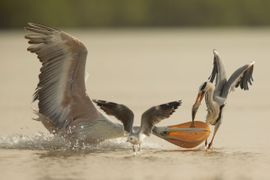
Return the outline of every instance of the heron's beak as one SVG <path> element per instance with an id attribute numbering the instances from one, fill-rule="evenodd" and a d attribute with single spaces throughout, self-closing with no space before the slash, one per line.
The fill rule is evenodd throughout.
<path id="1" fill-rule="evenodd" d="M 202 100 L 203 100 L 205 93 L 204 91 L 200 91 L 197 96 L 195 103 L 193 104 L 192 111 L 192 120 L 194 121 L 197 111 L 200 105 Z"/>

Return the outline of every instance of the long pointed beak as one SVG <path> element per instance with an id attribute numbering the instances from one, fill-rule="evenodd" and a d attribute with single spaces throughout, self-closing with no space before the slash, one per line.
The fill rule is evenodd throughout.
<path id="1" fill-rule="evenodd" d="M 192 120 L 193 122 L 196 116 L 197 111 L 201 104 L 202 99 L 203 100 L 205 93 L 204 91 L 200 91 L 197 96 L 195 103 L 193 104 L 192 111 Z"/>

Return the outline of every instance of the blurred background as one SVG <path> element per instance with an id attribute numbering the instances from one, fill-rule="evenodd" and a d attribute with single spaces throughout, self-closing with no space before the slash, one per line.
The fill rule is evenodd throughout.
<path id="1" fill-rule="evenodd" d="M 20 28 L 30 21 L 56 26 L 92 28 L 108 28 L 139 27 L 239 27 L 261 27 L 270 25 L 270 13 L 269 9 L 270 5 L 270 0 L 192 0 L 113 0 L 48 0 L 44 1 L 26 0 L 21 1 L 15 0 L 0 0 L 0 29 L 15 28 Z"/>
<path id="2" fill-rule="evenodd" d="M 0 115 L 0 169 L 2 179 L 51 180 L 73 180 L 102 179 L 129 180 L 173 179 L 212 180 L 235 179 L 239 180 L 269 179 L 270 157 L 269 131 L 270 103 L 269 99 L 270 85 L 269 81 L 270 53 L 270 0 L 42 0 L 0 0 Z M 216 137 L 213 151 L 203 151 L 203 145 L 194 151 L 187 151 L 166 142 L 154 136 L 147 139 L 141 154 L 133 156 L 131 148 L 125 139 L 98 146 L 96 151 L 92 151 L 90 145 L 89 152 L 54 152 L 63 145 L 57 141 L 52 143 L 49 133 L 40 122 L 33 121 L 32 96 L 38 82 L 40 63 L 35 55 L 27 52 L 28 42 L 23 38 L 26 33 L 23 28 L 27 22 L 39 23 L 59 28 L 81 40 L 88 49 L 88 58 L 86 70 L 90 74 L 86 83 L 88 95 L 92 98 L 103 99 L 124 104 L 135 112 L 135 125 L 140 125 L 140 115 L 151 106 L 179 99 L 183 100 L 182 106 L 168 119 L 161 122 L 160 126 L 182 123 L 191 120 L 191 109 L 200 85 L 209 77 L 213 64 L 213 49 L 217 49 L 224 63 L 228 76 L 239 67 L 252 61 L 256 61 L 254 72 L 254 84 L 249 91 L 237 90 L 229 96 L 223 115 L 223 122 Z M 203 102 L 196 119 L 204 122 L 206 115 L 206 107 Z"/>

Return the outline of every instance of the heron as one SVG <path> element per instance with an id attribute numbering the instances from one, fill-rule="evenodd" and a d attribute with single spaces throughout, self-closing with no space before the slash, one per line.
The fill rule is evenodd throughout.
<path id="1" fill-rule="evenodd" d="M 134 119 L 134 114 L 131 109 L 126 106 L 125 105 L 107 101 L 103 100 L 92 100 L 108 115 L 109 115 L 113 116 L 123 123 L 125 131 L 129 134 L 128 135 L 127 142 L 131 143 L 133 148 L 133 151 L 136 152 L 141 150 L 141 144 L 142 144 L 145 137 L 150 136 L 155 125 L 160 122 L 160 121 L 170 117 L 181 104 L 182 102 L 181 100 L 177 101 L 174 101 L 163 104 L 158 105 L 150 108 L 143 113 L 141 117 L 141 123 L 140 127 L 133 127 Z M 155 128 L 155 134 L 157 130 Z"/>
<path id="2" fill-rule="evenodd" d="M 226 103 L 229 93 L 238 87 L 243 90 L 249 90 L 249 86 L 251 86 L 253 81 L 253 71 L 255 62 L 254 61 L 239 68 L 227 79 L 225 69 L 217 50 L 214 49 L 213 52 L 214 56 L 212 72 L 207 81 L 200 86 L 198 94 L 195 102 L 192 108 L 192 121 L 193 123 L 198 109 L 204 97 L 205 97 L 205 102 L 207 107 L 207 111 L 206 122 L 214 126 L 214 131 L 210 142 L 207 146 L 207 139 L 204 143 L 208 150 L 212 145 L 216 134 L 222 122 L 222 115 L 223 109 Z"/>
<path id="3" fill-rule="evenodd" d="M 88 95 L 86 91 L 85 78 L 85 68 L 87 56 L 87 49 L 81 41 L 61 30 L 40 24 L 32 23 L 28 23 L 25 28 L 28 32 L 25 36 L 30 46 L 26 50 L 36 54 L 42 65 L 40 69 L 39 80 L 33 96 L 33 102 L 37 101 L 38 108 L 36 111 L 37 116 L 36 120 L 40 121 L 50 133 L 62 136 L 74 143 L 79 144 L 90 144 L 100 142 L 104 140 L 122 137 L 126 137 L 126 131 L 130 132 L 132 123 L 125 123 L 125 119 L 120 118 L 123 123 L 115 123 L 96 108 L 92 100 Z M 181 103 L 177 101 L 168 104 L 155 107 L 145 112 L 142 119 L 142 125 L 140 129 L 140 133 L 135 134 L 140 136 L 149 135 L 153 126 L 163 118 L 168 117 Z M 129 141 L 133 143 L 136 136 L 130 136 Z M 155 130 L 160 130 L 156 126 Z M 129 120 L 131 116 L 126 119 Z M 142 137 L 138 139 L 141 141 Z M 158 133 L 163 131 L 158 131 Z"/>

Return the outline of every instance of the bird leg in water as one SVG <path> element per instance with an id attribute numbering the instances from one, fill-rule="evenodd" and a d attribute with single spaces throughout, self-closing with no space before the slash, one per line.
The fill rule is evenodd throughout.
<path id="1" fill-rule="evenodd" d="M 136 152 L 136 148 L 134 144 L 133 147 L 133 152 Z"/>
<path id="2" fill-rule="evenodd" d="M 210 149 L 212 145 L 216 134 L 220 126 L 221 122 L 221 120 L 220 120 L 216 123 L 213 135 L 211 140 L 209 144 L 208 145 L 207 149 Z"/>
<path id="3" fill-rule="evenodd" d="M 134 153 L 141 151 L 141 144 L 134 144 L 133 147 L 133 152 L 136 152 Z"/>

